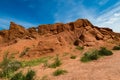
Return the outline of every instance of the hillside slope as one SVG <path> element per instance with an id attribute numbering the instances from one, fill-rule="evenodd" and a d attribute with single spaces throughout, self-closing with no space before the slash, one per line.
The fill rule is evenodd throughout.
<path id="1" fill-rule="evenodd" d="M 86 19 L 79 19 L 74 22 L 67 23 L 65 24 L 61 23 L 51 24 L 41 25 L 37 27 L 33 27 L 28 29 L 25 29 L 23 26 L 19 25 L 18 25 L 13 22 L 10 23 L 10 29 L 8 30 L 4 30 L 0 31 L 0 41 L 1 53 L 2 53 L 7 50 L 11 53 L 16 52 L 21 53 L 24 49 L 28 47 L 30 48 L 28 52 L 24 56 L 30 57 L 37 56 L 37 57 L 43 55 L 41 54 L 52 53 L 61 53 L 69 51 L 72 48 L 70 47 L 79 46 L 85 46 L 87 47 L 92 46 L 96 47 L 105 46 L 108 44 L 119 44 L 120 38 L 120 34 L 118 33 L 113 32 L 111 29 L 107 28 L 100 28 L 95 26 L 90 22 Z"/>

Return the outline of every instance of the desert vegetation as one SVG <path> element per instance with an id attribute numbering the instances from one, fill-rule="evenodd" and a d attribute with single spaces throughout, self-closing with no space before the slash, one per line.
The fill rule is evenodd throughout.
<path id="1" fill-rule="evenodd" d="M 81 59 L 82 62 L 87 62 L 93 60 L 97 60 L 99 58 L 98 51 L 99 50 L 95 50 L 93 51 L 89 51 L 85 53 L 84 54 L 84 55 Z"/>
<path id="2" fill-rule="evenodd" d="M 12 59 L 13 58 L 8 56 L 8 52 L 7 51 L 3 57 L 3 60 L 0 64 L 0 70 L 1 68 L 0 73 L 0 77 L 3 78 L 11 78 L 9 77 L 13 76 L 13 73 L 16 71 L 22 66 L 20 62 L 16 60 Z"/>
<path id="3" fill-rule="evenodd" d="M 119 76 L 119 74 L 118 69 L 119 71 L 119 61 L 120 63 L 119 55 L 119 51 L 114 51 L 116 50 L 120 50 L 120 44 L 119 46 L 120 38 L 120 34 L 113 32 L 111 29 L 107 28 L 100 28 L 92 24 L 86 19 L 79 19 L 74 22 L 72 22 L 64 24 L 65 23 L 49 24 L 42 25 L 35 27 L 29 28 L 27 29 L 22 26 L 18 25 L 13 22 L 10 23 L 10 27 L 9 30 L 1 31 L 0 32 L 0 61 L 1 59 L 0 68 L 0 79 L 13 80 L 56 80 L 60 77 L 60 80 L 77 80 L 82 79 L 80 80 L 90 79 L 99 80 L 97 79 L 103 80 L 103 78 L 105 79 L 110 76 L 110 79 L 113 80 L 112 76 L 114 76 L 114 78 L 118 78 L 116 76 L 117 72 Z M 67 73 L 67 71 L 69 72 L 66 76 L 58 76 Z M 85 64 L 81 62 L 89 62 L 91 61 L 95 61 L 93 62 Z M 103 74 L 107 72 L 107 73 L 111 73 L 110 72 L 112 73 L 107 76 Z M 107 49 L 110 48 L 114 45 L 115 45 L 112 50 L 113 51 Z M 5 56 L 4 53 L 5 50 L 9 50 L 9 55 L 6 51 Z M 15 52 L 18 54 L 10 55 L 10 54 L 14 53 Z M 98 48 L 101 46 L 106 46 L 106 48 L 104 47 Z M 95 71 L 101 68 L 99 72 Z M 91 76 L 88 75 L 92 73 L 92 74 L 95 74 Z M 3 54 L 4 55 L 3 59 L 2 60 L 2 56 Z M 118 53 L 111 56 L 114 53 Z M 110 56 L 106 58 L 105 56 Z M 58 55 L 55 54 L 60 54 Z"/>
<path id="4" fill-rule="evenodd" d="M 27 54 L 27 52 L 31 49 L 28 47 L 26 47 L 21 53 L 19 57 L 22 57 Z"/>
<path id="5" fill-rule="evenodd" d="M 52 75 L 57 76 L 67 73 L 67 71 L 62 69 L 58 69 L 52 73 L 54 74 Z"/>
<path id="6" fill-rule="evenodd" d="M 113 54 L 112 51 L 109 50 L 104 47 L 101 47 L 99 51 L 99 55 L 102 56 L 108 56 Z"/>
<path id="7" fill-rule="evenodd" d="M 71 55 L 70 58 L 72 59 L 76 59 L 77 56 L 75 55 Z"/>
<path id="8" fill-rule="evenodd" d="M 82 62 L 88 62 L 94 60 L 96 60 L 102 56 L 108 56 L 113 54 L 112 51 L 109 50 L 104 47 L 101 47 L 100 50 L 95 50 L 89 51 L 85 53 L 84 54 L 82 58 L 81 59 Z"/>
<path id="9" fill-rule="evenodd" d="M 22 68 L 22 63 L 21 62 L 14 59 L 13 57 L 9 56 L 8 57 L 8 53 L 7 51 L 3 57 L 3 60 L 0 64 L 0 78 L 3 78 L 11 80 L 33 80 L 33 76 L 35 76 L 35 72 L 33 70 L 29 70 L 25 76 L 22 74 L 22 72 L 15 73 L 21 68 Z"/>
<path id="10" fill-rule="evenodd" d="M 83 45 L 82 47 L 80 46 L 76 46 L 76 49 L 79 50 L 83 50 L 84 49 Z"/>
<path id="11" fill-rule="evenodd" d="M 120 50 L 120 45 L 116 46 L 115 47 L 114 45 L 113 50 Z"/>
<path id="12" fill-rule="evenodd" d="M 49 68 L 54 68 L 58 67 L 62 64 L 61 60 L 60 60 L 58 55 L 56 55 L 56 56 L 53 63 L 49 64 Z"/>
<path id="13" fill-rule="evenodd" d="M 35 72 L 36 71 L 30 70 L 25 74 L 27 75 L 25 75 L 21 72 L 16 73 L 10 80 L 34 80 Z"/>
<path id="14" fill-rule="evenodd" d="M 50 59 L 52 58 L 49 56 L 47 57 L 42 57 L 40 58 L 27 61 L 22 61 L 21 64 L 22 62 L 22 67 L 27 67 L 27 66 L 31 67 L 32 66 L 36 66 L 42 63 L 45 63 Z"/>

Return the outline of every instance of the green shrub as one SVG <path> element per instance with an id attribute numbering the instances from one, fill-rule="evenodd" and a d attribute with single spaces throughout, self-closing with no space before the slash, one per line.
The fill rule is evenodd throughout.
<path id="1" fill-rule="evenodd" d="M 114 45 L 113 50 L 120 50 L 120 46 L 115 46 Z"/>
<path id="2" fill-rule="evenodd" d="M 5 55 L 3 56 L 3 60 L 0 64 L 0 68 L 3 68 L 7 65 L 9 65 L 7 64 L 11 61 L 9 57 L 8 58 L 8 53 L 10 52 L 5 52 Z"/>
<path id="3" fill-rule="evenodd" d="M 35 72 L 36 71 L 30 70 L 25 74 L 27 75 L 23 75 L 22 72 L 19 72 L 14 75 L 10 80 L 34 80 Z"/>
<path id="4" fill-rule="evenodd" d="M 47 68 L 49 66 L 48 61 L 45 61 L 43 64 L 44 68 Z"/>
<path id="5" fill-rule="evenodd" d="M 81 59 L 82 62 L 86 62 L 94 60 L 96 60 L 101 56 L 108 56 L 113 54 L 112 51 L 108 50 L 104 47 L 100 47 L 102 48 L 99 50 L 95 50 L 90 52 L 86 52 L 82 58 Z"/>
<path id="6" fill-rule="evenodd" d="M 75 55 L 71 55 L 70 58 L 72 59 L 76 59 L 76 56 Z"/>
<path id="7" fill-rule="evenodd" d="M 20 73 L 16 73 L 10 80 L 25 80 L 25 76 L 21 73 L 23 72 L 18 72 Z"/>
<path id="8" fill-rule="evenodd" d="M 8 58 L 8 53 L 6 53 L 3 58 L 3 60 L 0 64 L 1 71 L 0 75 L 1 79 L 3 77 L 8 78 L 12 76 L 15 71 L 16 71 L 22 66 L 20 62 L 12 59 L 9 57 Z"/>
<path id="9" fill-rule="evenodd" d="M 29 71 L 28 71 L 25 77 L 26 80 L 33 80 L 33 79 L 35 75 L 35 71 L 31 70 Z"/>
<path id="10" fill-rule="evenodd" d="M 84 48 L 82 45 L 82 47 L 80 46 L 76 46 L 76 49 L 81 50 L 85 49 Z"/>
<path id="11" fill-rule="evenodd" d="M 97 60 L 99 58 L 98 51 L 99 50 L 95 50 L 91 52 L 86 52 L 82 58 L 81 59 L 82 62 L 87 62 L 93 60 Z"/>
<path id="12" fill-rule="evenodd" d="M 18 61 L 13 61 L 9 62 L 7 66 L 4 68 L 9 69 L 13 70 L 11 71 L 16 71 L 17 70 L 22 66 L 20 62 Z"/>
<path id="13" fill-rule="evenodd" d="M 104 47 L 100 47 L 102 48 L 99 50 L 99 55 L 102 56 L 108 56 L 113 54 L 112 51 L 108 50 Z"/>
<path id="14" fill-rule="evenodd" d="M 22 56 L 26 55 L 30 48 L 28 47 L 24 49 L 21 53 L 19 57 L 24 57 Z"/>
<path id="15" fill-rule="evenodd" d="M 58 69 L 54 72 L 53 71 L 53 75 L 56 76 L 57 76 L 67 73 L 67 71 L 66 70 Z"/>
<path id="16" fill-rule="evenodd" d="M 58 67 L 62 64 L 58 56 L 59 55 L 57 55 L 54 62 L 48 66 L 51 68 L 55 68 Z"/>
<path id="17" fill-rule="evenodd" d="M 2 68 L 2 71 L 0 75 L 2 76 L 0 77 L 5 77 L 9 78 L 13 73 L 14 72 L 18 70 L 21 66 L 21 63 L 17 61 L 14 61 L 10 62 L 5 66 Z"/>
<path id="18" fill-rule="evenodd" d="M 29 67 L 38 65 L 42 63 L 46 63 L 51 57 L 44 57 L 36 59 L 35 59 L 28 61 L 22 61 L 22 67 L 26 67 L 29 66 Z"/>

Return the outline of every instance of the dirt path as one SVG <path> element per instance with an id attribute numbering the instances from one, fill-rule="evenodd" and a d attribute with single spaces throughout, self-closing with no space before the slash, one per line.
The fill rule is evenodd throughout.
<path id="1" fill-rule="evenodd" d="M 87 63 L 83 63 L 79 61 L 80 57 L 76 57 L 78 58 L 74 60 L 75 59 L 64 60 L 62 65 L 58 68 L 63 69 L 64 69 L 68 71 L 68 73 L 66 73 L 66 74 L 55 77 L 52 74 L 52 72 L 56 70 L 57 69 L 54 69 L 48 68 L 44 70 L 40 67 L 42 66 L 37 66 L 33 68 L 37 71 L 37 76 L 42 76 L 40 77 L 47 75 L 48 79 L 51 80 L 120 80 L 120 51 L 114 51 L 114 54 L 111 56 L 103 57 L 96 61 L 89 62 Z"/>

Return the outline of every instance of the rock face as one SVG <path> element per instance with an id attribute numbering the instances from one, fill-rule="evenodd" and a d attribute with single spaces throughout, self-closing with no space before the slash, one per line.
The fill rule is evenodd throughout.
<path id="1" fill-rule="evenodd" d="M 17 38 L 22 38 L 26 36 L 27 34 L 28 36 L 28 31 L 23 27 L 12 22 L 10 24 L 10 29 L 8 34 L 10 35 L 8 36 L 9 38 L 7 39 L 12 40 L 13 40 Z"/>
<path id="2" fill-rule="evenodd" d="M 12 22 L 11 21 L 9 30 L 4 30 L 0 31 L 0 43 L 9 43 L 15 41 L 17 39 L 28 39 L 35 38 L 34 35 L 38 35 L 34 33 L 38 33 L 36 31 L 36 28 L 29 28 L 28 30 L 23 27 L 23 26 L 15 24 L 16 23 Z"/>
<path id="3" fill-rule="evenodd" d="M 64 24 L 62 23 L 51 24 L 41 25 L 36 28 L 34 27 L 27 29 L 26 29 L 23 27 L 12 22 L 10 24 L 10 28 L 11 29 L 7 30 L 0 31 L 0 44 L 5 43 L 15 42 L 15 40 L 20 39 L 39 39 L 39 42 L 36 48 L 31 49 L 28 55 L 35 54 L 40 55 L 44 53 L 52 53 L 56 51 L 63 49 L 64 50 L 68 48 L 64 48 L 70 46 L 68 45 L 83 46 L 93 46 L 100 43 L 101 41 L 103 42 L 116 41 L 120 41 L 120 34 L 118 33 L 113 32 L 111 29 L 107 28 L 100 28 L 91 24 L 87 19 L 78 19 L 77 21 Z"/>

